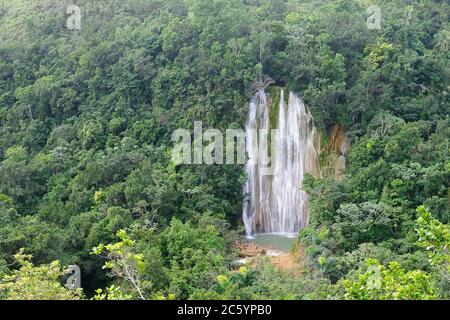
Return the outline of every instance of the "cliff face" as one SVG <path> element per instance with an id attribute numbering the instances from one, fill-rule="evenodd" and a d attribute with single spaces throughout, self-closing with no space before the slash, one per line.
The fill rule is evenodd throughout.
<path id="1" fill-rule="evenodd" d="M 333 176 L 338 181 L 342 180 L 342 175 L 346 167 L 348 150 L 349 150 L 349 143 L 346 134 L 342 125 L 337 122 L 332 128 L 327 138 L 327 142 L 321 149 L 322 167 L 322 171 L 324 176 Z"/>

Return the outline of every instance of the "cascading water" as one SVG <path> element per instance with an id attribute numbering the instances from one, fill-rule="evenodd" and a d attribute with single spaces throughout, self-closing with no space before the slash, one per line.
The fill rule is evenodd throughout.
<path id="1" fill-rule="evenodd" d="M 269 142 L 271 149 L 270 156 L 268 150 L 262 150 L 261 145 L 267 137 L 270 126 L 269 108 L 268 97 L 264 91 L 260 89 L 251 100 L 246 126 L 247 152 L 249 158 L 246 164 L 247 181 L 244 187 L 244 193 L 247 197 L 243 209 L 243 218 L 247 237 L 259 233 L 275 233 L 292 234 L 307 226 L 308 222 L 308 196 L 302 189 L 304 173 L 308 172 L 314 175 L 320 175 L 316 146 L 319 139 L 310 113 L 301 99 L 290 91 L 287 105 L 284 96 L 284 90 L 281 90 L 277 126 L 277 132 L 273 131 Z M 269 165 L 273 170 L 268 170 Z"/>

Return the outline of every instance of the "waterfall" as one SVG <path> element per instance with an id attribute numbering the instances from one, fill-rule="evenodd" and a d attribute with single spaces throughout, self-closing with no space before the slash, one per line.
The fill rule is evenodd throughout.
<path id="1" fill-rule="evenodd" d="M 264 91 L 260 89 L 253 97 L 250 103 L 246 128 L 246 148 L 248 159 L 245 169 L 248 177 L 244 189 L 245 200 L 243 210 L 243 219 L 247 236 L 251 236 L 257 233 L 275 233 L 292 234 L 307 226 L 308 222 L 308 196 L 302 189 L 304 174 L 308 172 L 315 175 L 320 175 L 317 151 L 318 135 L 313 123 L 313 119 L 308 109 L 301 99 L 290 91 L 287 105 L 284 96 L 284 90 L 281 90 L 278 114 L 277 128 L 270 128 L 270 108 L 268 101 L 268 97 Z M 269 139 L 270 151 L 265 148 L 260 148 L 265 139 Z M 269 129 L 279 129 L 271 132 L 270 138 L 268 138 Z"/>

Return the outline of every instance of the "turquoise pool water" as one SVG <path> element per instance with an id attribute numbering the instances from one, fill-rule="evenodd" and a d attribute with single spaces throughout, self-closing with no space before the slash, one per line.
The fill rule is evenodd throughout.
<path id="1" fill-rule="evenodd" d="M 297 235 L 295 234 L 259 234 L 250 238 L 244 237 L 245 241 L 266 247 L 271 247 L 276 250 L 284 252 L 290 252 Z"/>

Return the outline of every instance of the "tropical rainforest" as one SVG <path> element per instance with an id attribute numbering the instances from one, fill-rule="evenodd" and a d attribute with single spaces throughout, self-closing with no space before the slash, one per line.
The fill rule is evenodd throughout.
<path id="1" fill-rule="evenodd" d="M 401 299 L 450 299 L 450 161 L 449 152 L 450 124 L 450 4 L 445 0 L 192 0 L 10 0 L 0 2 L 0 299 Z M 256 81 L 269 76 L 274 85 L 297 92 L 309 107 L 325 144 L 335 124 L 340 124 L 350 143 L 345 170 L 339 180 L 330 174 L 320 178 L 307 175 L 304 187 L 309 195 L 309 225 L 298 233 L 293 250 L 301 251 L 301 272 L 291 273 L 276 268 L 267 257 L 234 270 L 231 266 L 240 254 L 233 245 L 242 235 L 243 186 L 246 179 L 243 165 L 173 164 L 171 133 L 178 128 L 192 129 L 195 121 L 202 120 L 204 128 L 243 128 Z M 67 267 L 75 264 L 81 271 L 81 289 L 66 288 Z M 80 29 L 68 28 L 68 6 L 80 8 Z M 379 27 L 368 27 L 373 4 L 380 10 Z M 320 162 L 328 161 L 325 152 Z"/>

